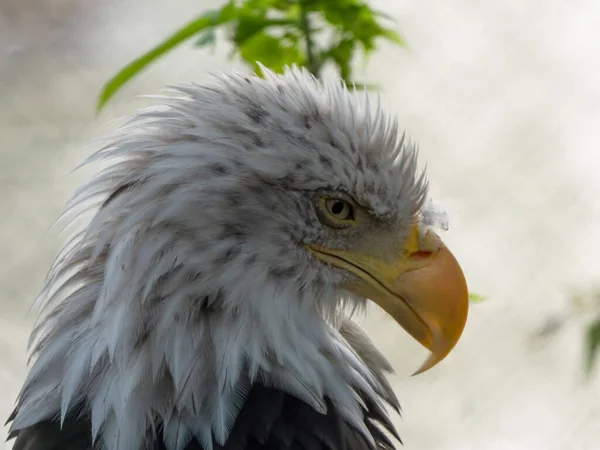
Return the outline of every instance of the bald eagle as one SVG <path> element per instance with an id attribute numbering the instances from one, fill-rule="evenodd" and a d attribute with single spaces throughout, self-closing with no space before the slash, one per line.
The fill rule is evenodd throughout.
<path id="1" fill-rule="evenodd" d="M 30 349 L 34 361 L 9 421 L 15 450 L 118 450 L 315 449 L 332 450 L 393 449 L 400 440 L 386 409 L 399 410 L 399 403 L 385 377 L 392 367 L 351 319 L 351 312 L 373 300 L 432 354 L 419 371 L 428 370 L 447 355 L 459 339 L 467 318 L 467 287 L 461 268 L 432 227 L 437 213 L 429 201 L 425 172 L 418 169 L 416 147 L 401 135 L 396 120 L 341 83 L 321 82 L 302 69 L 292 68 L 280 76 L 263 68 L 263 78 L 236 73 L 217 75 L 210 84 L 179 86 L 159 106 L 138 112 L 90 158 L 107 162 L 106 167 L 76 192 L 67 208 L 72 218 L 90 211 L 90 217 L 57 256 L 37 303 L 45 313 L 32 333 Z"/>

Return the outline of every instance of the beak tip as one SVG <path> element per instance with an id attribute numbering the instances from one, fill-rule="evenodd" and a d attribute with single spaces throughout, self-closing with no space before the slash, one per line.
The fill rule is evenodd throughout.
<path id="1" fill-rule="evenodd" d="M 414 377 L 421 374 L 427 370 L 427 369 L 420 368 L 420 369 L 416 371 L 409 376 Z"/>
<path id="2" fill-rule="evenodd" d="M 432 353 L 429 357 L 421 366 L 418 370 L 414 372 L 411 376 L 412 377 L 419 375 L 431 369 L 444 359 L 446 355 L 440 357 L 440 355 L 436 355 L 435 353 Z"/>

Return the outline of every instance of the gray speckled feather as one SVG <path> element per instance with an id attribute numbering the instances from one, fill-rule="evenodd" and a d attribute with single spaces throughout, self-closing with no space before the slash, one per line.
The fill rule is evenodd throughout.
<path id="1" fill-rule="evenodd" d="M 323 449 L 390 447 L 380 427 L 394 431 L 384 412 L 385 402 L 398 409 L 397 401 L 383 374 L 390 366 L 356 327 L 345 320 L 347 308 L 361 307 L 366 301 L 337 288 L 346 275 L 313 259 L 304 248 L 306 241 L 336 246 L 342 238 L 321 226 L 314 210 L 315 195 L 323 192 L 350 195 L 382 222 L 406 226 L 419 215 L 435 222 L 425 206 L 427 191 L 425 176 L 417 170 L 416 149 L 399 133 L 396 121 L 337 83 L 321 84 L 304 71 L 294 68 L 279 76 L 265 70 L 265 79 L 241 74 L 220 75 L 213 84 L 179 86 L 163 106 L 142 111 L 116 132 L 90 160 L 111 163 L 75 193 L 66 211 L 73 219 L 91 212 L 91 217 L 56 258 L 36 303 L 45 314 L 31 335 L 31 353 L 34 361 L 19 397 L 11 426 L 17 450 L 85 449 L 92 443 L 101 450 L 139 450 L 153 444 L 164 450 L 215 449 L 252 437 L 252 449 L 271 441 L 265 448 L 304 448 L 316 440 Z M 337 422 L 342 437 L 317 430 Z M 264 410 L 250 405 L 269 401 Z M 292 424 L 293 410 L 303 411 Z M 234 434 L 253 423 L 256 428 Z"/>

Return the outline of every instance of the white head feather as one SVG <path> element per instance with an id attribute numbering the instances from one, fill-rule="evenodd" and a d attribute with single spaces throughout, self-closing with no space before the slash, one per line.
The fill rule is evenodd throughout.
<path id="1" fill-rule="evenodd" d="M 137 450 L 157 423 L 163 423 L 168 449 L 181 450 L 193 436 L 209 450 L 212 442 L 224 443 L 251 384 L 257 380 L 292 393 L 322 411 L 326 395 L 345 418 L 365 434 L 357 388 L 374 401 L 393 396 L 380 373 L 390 368 L 383 357 L 355 331 L 344 333 L 344 306 L 360 306 L 364 301 L 335 288 L 343 274 L 314 260 L 302 247 L 305 242 L 335 242 L 335 237 L 322 229 L 313 210 L 315 191 L 348 191 L 382 217 L 408 220 L 421 212 L 427 192 L 424 176 L 417 173 L 416 150 L 399 135 L 397 123 L 384 115 L 379 105 L 373 112 L 366 96 L 359 99 L 340 84 L 322 85 L 303 70 L 292 69 L 280 76 L 264 70 L 265 79 L 238 74 L 220 76 L 213 85 L 178 87 L 165 106 L 142 111 L 117 132 L 91 160 L 109 160 L 113 163 L 76 192 L 68 210 L 78 212 L 101 206 L 56 259 L 38 302 L 48 313 L 32 335 L 32 354 L 37 357 L 20 395 L 13 430 L 53 417 L 78 413 L 70 408 L 84 404 L 89 410 L 94 435 L 110 450 Z"/>

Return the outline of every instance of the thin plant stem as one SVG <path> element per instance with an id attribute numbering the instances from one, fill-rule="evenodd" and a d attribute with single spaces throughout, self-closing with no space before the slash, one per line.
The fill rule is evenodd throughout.
<path id="1" fill-rule="evenodd" d="M 312 37 L 312 31 L 309 19 L 309 13 L 306 8 L 306 2 L 301 0 L 299 3 L 300 9 L 300 28 L 304 36 L 307 58 L 306 66 L 312 75 L 318 78 L 319 74 L 319 65 L 315 57 L 314 50 L 314 43 Z"/>

